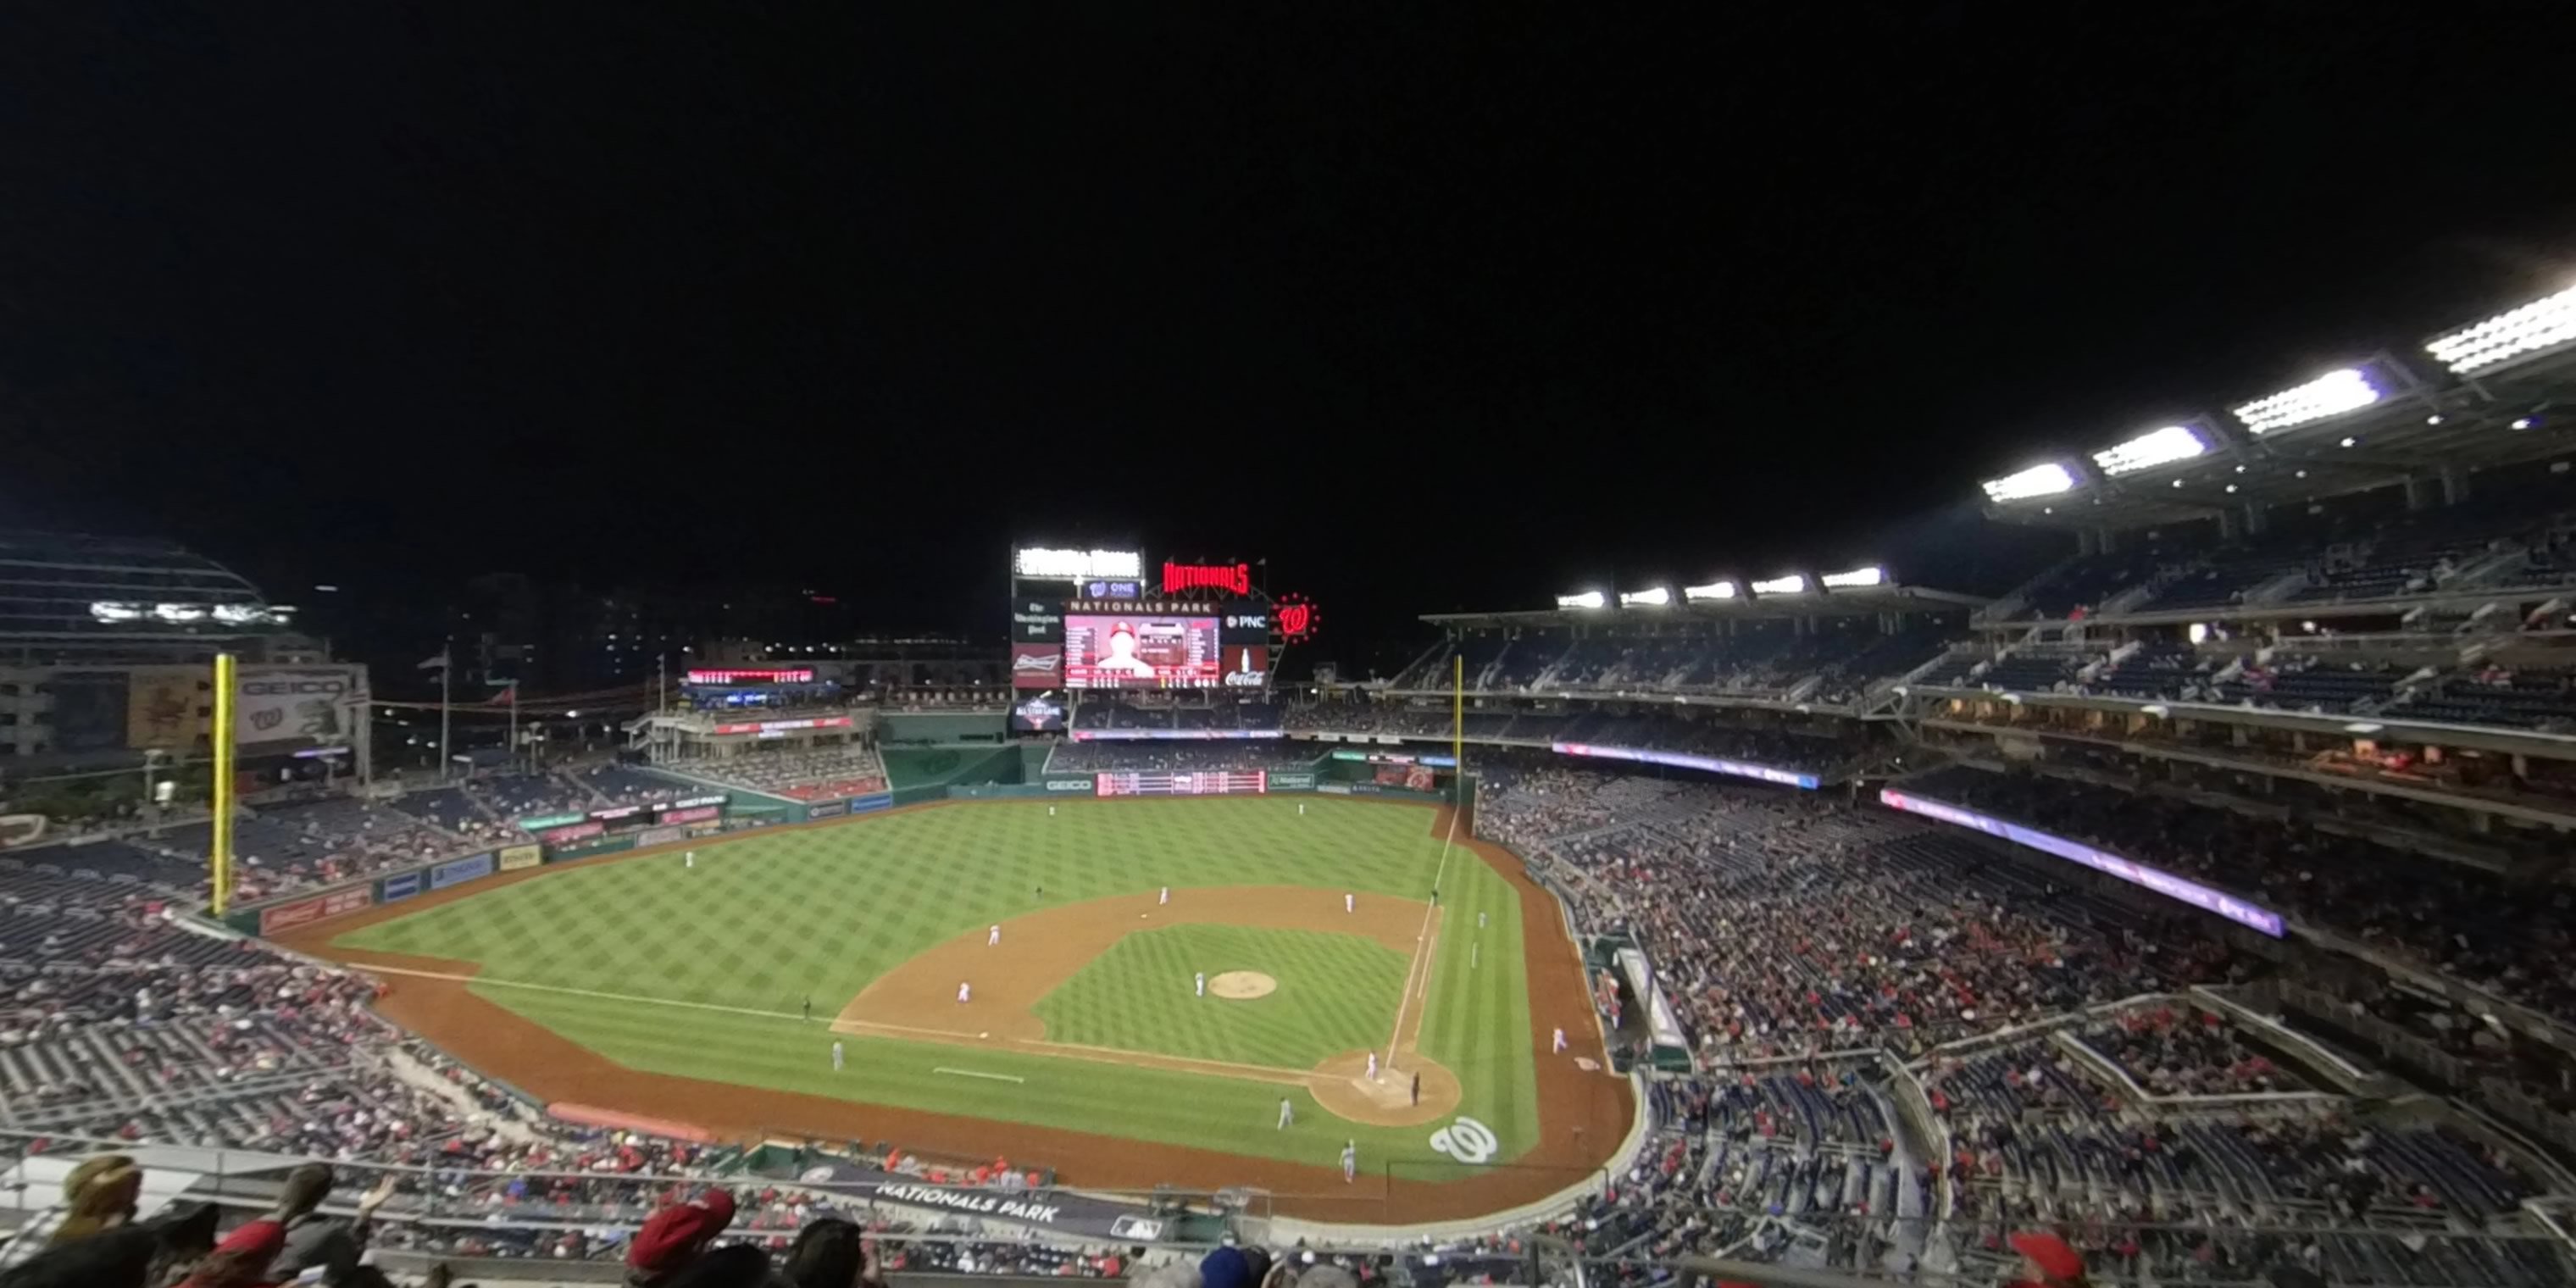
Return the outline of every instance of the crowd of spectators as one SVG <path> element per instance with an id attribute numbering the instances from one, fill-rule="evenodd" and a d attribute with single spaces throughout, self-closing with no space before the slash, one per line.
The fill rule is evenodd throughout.
<path id="1" fill-rule="evenodd" d="M 1209 743 L 1150 741 L 1067 741 L 1052 747 L 1043 773 L 1087 773 L 1109 771 L 1165 771 L 1174 772 L 1274 770 L 1311 767 L 1320 754 L 1315 744 L 1306 742 L 1232 740 Z"/>
<path id="2" fill-rule="evenodd" d="M 872 743 L 854 742 L 805 750 L 755 750 L 736 756 L 675 764 L 673 768 L 713 782 L 799 800 L 831 800 L 887 792 L 889 780 L 881 754 Z"/>
<path id="3" fill-rule="evenodd" d="M 2030 773 L 1996 774 L 1963 765 L 1906 780 L 1906 790 L 2018 821 L 2230 890 L 2258 904 L 2414 959 L 2488 992 L 2529 1005 L 2565 1021 L 2576 1022 L 2576 891 L 2562 885 L 2520 890 L 2496 873 L 2396 850 L 2375 841 L 2157 795 Z"/>

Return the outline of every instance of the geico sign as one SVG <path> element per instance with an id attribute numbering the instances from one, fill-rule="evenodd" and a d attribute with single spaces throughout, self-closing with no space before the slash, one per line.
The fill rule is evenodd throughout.
<path id="1" fill-rule="evenodd" d="M 293 680 L 277 679 L 268 680 L 256 679 L 243 680 L 241 687 L 243 697 L 256 696 L 276 697 L 306 695 L 334 695 L 348 692 L 349 686 L 346 681 L 338 679 L 302 678 Z"/>

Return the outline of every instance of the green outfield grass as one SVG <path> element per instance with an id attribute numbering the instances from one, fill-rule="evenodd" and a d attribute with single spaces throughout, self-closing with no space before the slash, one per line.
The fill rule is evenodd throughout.
<path id="1" fill-rule="evenodd" d="M 1051 1040 L 1303 1070 L 1339 1053 L 1385 1045 L 1410 961 L 1407 956 L 1355 935 L 1188 924 L 1131 934 L 1044 998 L 1036 1008 Z M 1280 981 L 1277 991 L 1258 999 L 1231 1001 L 1196 996 L 1193 977 L 1202 968 L 1210 977 L 1232 970 L 1260 971 Z"/>
<path id="2" fill-rule="evenodd" d="M 1444 850 L 1428 809 L 1331 799 L 1270 797 L 1136 802 L 1042 801 L 964 804 L 728 839 L 701 847 L 694 871 L 675 852 L 555 872 L 338 937 L 342 946 L 475 961 L 483 967 L 478 994 L 630 1067 L 655 1072 L 1329 1165 L 1345 1137 L 1357 1137 L 1366 1159 L 1438 1162 L 1425 1128 L 1363 1129 L 1324 1113 L 1301 1091 L 1297 1127 L 1274 1129 L 1279 1089 L 1271 1084 L 889 1039 L 847 1039 L 848 1069 L 830 1069 L 826 1021 L 877 976 L 930 946 L 1036 908 L 1151 890 L 1274 884 L 1425 898 Z M 1055 1039 L 1302 1068 L 1331 1052 L 1383 1041 L 1406 964 L 1404 956 L 1348 936 L 1193 926 L 1152 930 L 1113 949 L 1040 1003 Z M 1444 933 L 1437 946 L 1422 1035 L 1423 1051 L 1457 1073 L 1466 1092 L 1459 1111 L 1496 1129 L 1507 1160 L 1536 1143 L 1537 1120 L 1519 900 L 1503 878 L 1460 849 L 1443 878 Z M 1193 963 L 1242 949 L 1283 983 L 1278 995 L 1205 1013 L 1186 1007 L 1162 955 L 1184 949 Z M 965 1066 L 1027 1080 L 1009 1085 L 936 1072 Z M 601 995 L 508 987 L 503 980 Z M 1216 935 L 1201 945 L 1162 935 Z M 809 998 L 817 1023 L 794 1018 Z"/>

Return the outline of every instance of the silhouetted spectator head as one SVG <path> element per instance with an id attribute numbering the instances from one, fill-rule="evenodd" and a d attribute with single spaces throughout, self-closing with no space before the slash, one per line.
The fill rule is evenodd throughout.
<path id="1" fill-rule="evenodd" d="M 309 1213 L 318 1208 L 331 1192 L 334 1179 L 333 1170 L 327 1164 L 309 1163 L 292 1169 L 284 1183 L 277 1210 L 280 1217 L 289 1219 Z"/>
<path id="2" fill-rule="evenodd" d="M 49 1243 L 57 1245 L 77 1241 L 129 1222 L 134 1215 L 144 1173 L 129 1156 L 101 1155 L 82 1160 L 64 1178 L 64 1199 L 68 1212 L 50 1236 Z"/>
<path id="3" fill-rule="evenodd" d="M 785 1258 L 781 1273 L 797 1288 L 848 1288 L 866 1282 L 867 1259 L 863 1232 L 852 1222 L 835 1217 L 812 1221 L 800 1230 Z"/>
<path id="4" fill-rule="evenodd" d="M 266 1271 L 285 1242 L 285 1227 L 275 1220 L 261 1219 L 237 1228 L 206 1255 L 178 1288 L 250 1288 L 267 1282 Z"/>

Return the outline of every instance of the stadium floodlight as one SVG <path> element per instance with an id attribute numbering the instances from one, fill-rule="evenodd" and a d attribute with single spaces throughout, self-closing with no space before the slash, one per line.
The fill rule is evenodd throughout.
<path id="1" fill-rule="evenodd" d="M 223 624 L 242 625 L 257 623 L 265 618 L 265 612 L 258 605 L 232 604 L 220 604 L 213 607 L 213 615 L 216 621 Z"/>
<path id="2" fill-rule="evenodd" d="M 1602 592 L 1597 590 L 1568 595 L 1556 596 L 1557 607 L 1561 609 L 1601 609 L 1607 605 L 1607 596 Z"/>
<path id="3" fill-rule="evenodd" d="M 2232 412 L 2250 434 L 2258 436 L 2346 414 L 2380 401 L 2384 395 L 2362 368 L 2342 368 L 2287 390 L 2232 408 Z"/>
<path id="4" fill-rule="evenodd" d="M 1684 599 L 1689 602 L 1722 601 L 1735 599 L 1738 592 L 1734 582 L 1726 580 L 1720 580 L 1705 585 L 1684 587 Z"/>
<path id="5" fill-rule="evenodd" d="M 128 622 L 138 620 L 146 615 L 147 609 L 141 604 L 106 601 L 93 601 L 89 606 L 89 611 L 94 620 L 102 622 Z"/>
<path id="6" fill-rule="evenodd" d="M 185 603 L 165 602 L 154 605 L 154 615 L 164 621 L 175 623 L 204 620 L 209 612 L 205 606 Z"/>
<path id="7" fill-rule="evenodd" d="M 2093 455 L 2092 459 L 2105 475 L 2114 477 L 2198 457 L 2206 453 L 2210 446 L 2190 426 L 2169 425 L 2138 436 Z"/>
<path id="8" fill-rule="evenodd" d="M 1078 580 L 1088 578 L 1137 578 L 1142 576 L 1142 557 L 1138 552 L 1099 549 L 1081 550 L 1038 548 L 1023 548 L 1015 552 L 1015 572 L 1020 577 L 1054 580 Z"/>
<path id="9" fill-rule="evenodd" d="M 1671 591 L 1663 586 L 1634 592 L 1623 592 L 1618 596 L 1621 608 L 1640 607 L 1665 607 L 1671 603 Z"/>
<path id="10" fill-rule="evenodd" d="M 1790 595 L 1804 593 L 1808 588 L 1807 579 L 1801 574 L 1793 573 L 1776 578 L 1752 583 L 1752 588 L 1758 595 Z"/>
<path id="11" fill-rule="evenodd" d="M 2428 341 L 2425 349 L 2454 373 L 2463 375 L 2576 342 L 2576 288 L 2571 288 Z"/>
<path id="12" fill-rule="evenodd" d="M 1882 566 L 1868 566 L 1843 572 L 1826 574 L 1821 578 L 1823 586 L 1830 589 L 1843 589 L 1873 587 L 1883 585 L 1887 579 Z"/>
<path id="13" fill-rule="evenodd" d="M 2002 478 L 1983 482 L 1983 487 L 1991 502 L 2002 503 L 2058 494 L 2072 490 L 2076 485 L 2075 475 L 2061 463 L 2049 462 L 2028 468 Z"/>

